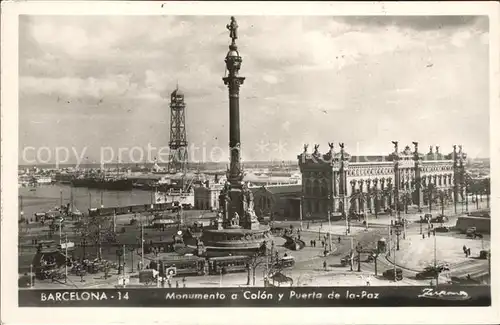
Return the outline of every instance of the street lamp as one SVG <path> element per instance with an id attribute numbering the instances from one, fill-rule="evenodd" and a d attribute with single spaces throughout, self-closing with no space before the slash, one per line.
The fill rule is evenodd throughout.
<path id="1" fill-rule="evenodd" d="M 82 258 L 82 261 L 86 259 L 86 251 L 87 241 L 84 237 L 83 239 L 82 237 L 81 244 L 83 251 L 82 256 L 83 254 Z"/>
<path id="2" fill-rule="evenodd" d="M 394 226 L 394 230 L 397 238 L 396 246 L 396 250 L 400 251 L 399 241 L 399 237 L 401 234 L 401 224 L 398 222 L 396 222 Z"/>
<path id="3" fill-rule="evenodd" d="M 131 255 L 131 273 L 135 272 L 134 271 L 134 257 L 135 249 L 134 245 L 132 245 L 128 247 Z"/>
<path id="4" fill-rule="evenodd" d="M 358 254 L 358 270 L 356 271 L 361 272 L 361 262 L 360 255 L 362 251 L 362 247 L 360 243 L 359 242 L 356 246 L 356 251 Z"/>

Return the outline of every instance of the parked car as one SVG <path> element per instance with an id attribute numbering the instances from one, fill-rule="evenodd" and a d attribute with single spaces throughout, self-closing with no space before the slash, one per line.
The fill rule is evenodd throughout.
<path id="1" fill-rule="evenodd" d="M 449 232 L 451 230 L 447 227 L 443 226 L 444 227 L 438 227 L 434 228 L 436 232 L 445 233 L 445 232 Z"/>
<path id="2" fill-rule="evenodd" d="M 482 283 L 478 280 L 474 279 L 469 276 L 467 277 L 462 278 L 456 277 L 451 277 L 451 279 L 450 279 L 452 284 L 460 284 L 464 285 L 469 284 L 480 284 Z"/>
<path id="3" fill-rule="evenodd" d="M 347 254 L 349 255 L 344 256 L 341 260 L 341 264 L 342 266 L 346 266 L 350 264 L 351 256 L 351 255 Z M 357 255 L 354 255 L 352 258 L 353 263 L 358 261 L 358 259 Z"/>
<path id="4" fill-rule="evenodd" d="M 466 230 L 466 236 L 469 238 L 483 238 L 483 235 L 477 232 L 476 227 L 471 227 Z"/>
<path id="5" fill-rule="evenodd" d="M 383 277 L 389 280 L 393 280 L 396 278 L 396 281 L 401 281 L 403 278 L 402 269 L 398 268 L 396 270 L 396 275 L 395 277 L 395 273 L 394 269 L 389 269 L 383 272 Z"/>
<path id="6" fill-rule="evenodd" d="M 441 272 L 450 270 L 448 265 L 440 265 L 440 266 L 433 267 L 435 266 L 429 266 L 427 267 L 422 271 L 416 274 L 416 279 L 420 280 L 427 279 L 431 278 L 432 279 L 437 277 Z"/>
<path id="7" fill-rule="evenodd" d="M 486 250 L 481 250 L 479 255 L 479 259 L 488 259 L 488 254 L 489 256 L 490 252 Z"/>

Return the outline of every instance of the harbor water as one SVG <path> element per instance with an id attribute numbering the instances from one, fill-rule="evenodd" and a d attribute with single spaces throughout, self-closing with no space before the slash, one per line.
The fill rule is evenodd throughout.
<path id="1" fill-rule="evenodd" d="M 148 191 L 134 189 L 129 191 L 114 191 L 108 190 L 90 189 L 82 187 L 74 187 L 64 184 L 55 184 L 51 185 L 46 185 L 35 187 L 23 187 L 19 188 L 19 197 L 18 199 L 19 209 L 23 211 L 25 217 L 31 219 L 36 212 L 46 212 L 61 205 L 61 192 L 62 194 L 62 204 L 67 205 L 73 197 L 73 207 L 82 212 L 87 212 L 89 207 L 96 208 L 100 208 L 101 204 L 105 207 L 112 207 L 133 205 L 146 204 L 150 204 L 152 200 L 152 192 Z"/>

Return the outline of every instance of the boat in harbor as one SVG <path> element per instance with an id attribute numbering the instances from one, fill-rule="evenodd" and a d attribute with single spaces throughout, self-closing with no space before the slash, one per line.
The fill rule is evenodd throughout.
<path id="1" fill-rule="evenodd" d="M 133 183 L 130 179 L 122 177 L 123 178 L 111 177 L 78 177 L 80 178 L 75 178 L 71 181 L 71 185 L 75 187 L 83 187 L 99 189 L 112 190 L 133 190 Z"/>

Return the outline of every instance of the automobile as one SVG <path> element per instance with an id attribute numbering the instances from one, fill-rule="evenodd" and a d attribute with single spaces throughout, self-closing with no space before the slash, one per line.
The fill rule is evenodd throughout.
<path id="1" fill-rule="evenodd" d="M 469 238 L 483 238 L 483 235 L 477 232 L 476 227 L 471 227 L 466 230 L 466 236 Z"/>
<path id="2" fill-rule="evenodd" d="M 457 277 L 451 277 L 451 284 L 459 284 L 463 285 L 470 284 L 480 284 L 482 283 L 478 280 L 475 279 L 468 277 L 461 278 Z"/>
<path id="3" fill-rule="evenodd" d="M 277 261 L 276 260 L 276 265 L 280 267 L 287 268 L 287 267 L 291 267 L 295 264 L 295 260 L 293 256 L 285 256 L 283 257 Z"/>
<path id="4" fill-rule="evenodd" d="M 383 277 L 389 280 L 393 280 L 396 279 L 396 281 L 401 281 L 403 278 L 402 269 L 398 268 L 397 267 L 396 271 L 393 269 L 389 269 L 383 272 Z M 396 273 L 396 278 L 395 275 L 395 271 Z"/>
<path id="5" fill-rule="evenodd" d="M 489 256 L 490 252 L 486 250 L 481 250 L 479 255 L 479 259 L 488 259 L 488 254 Z"/>
<path id="6" fill-rule="evenodd" d="M 437 277 L 441 272 L 446 271 L 450 271 L 449 266 L 447 265 L 440 265 L 440 266 L 433 267 L 435 266 L 429 266 L 427 267 L 422 271 L 416 274 L 415 279 L 420 280 L 432 278 L 432 279 Z"/>
<path id="7" fill-rule="evenodd" d="M 442 233 L 447 232 L 451 231 L 450 230 L 448 227 L 442 226 L 444 227 L 438 227 L 434 228 L 436 232 Z"/>
<path id="8" fill-rule="evenodd" d="M 356 263 L 358 259 L 356 255 L 353 257 L 352 258 L 349 254 L 345 256 L 340 261 L 342 266 L 346 266 L 350 264 L 350 263 L 351 257 L 354 264 L 355 261 Z"/>

